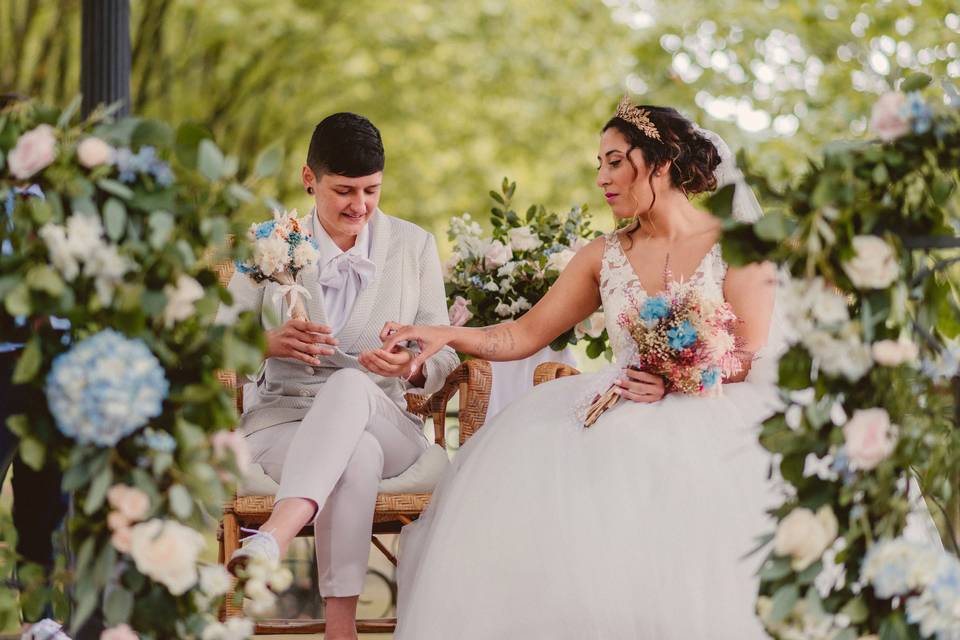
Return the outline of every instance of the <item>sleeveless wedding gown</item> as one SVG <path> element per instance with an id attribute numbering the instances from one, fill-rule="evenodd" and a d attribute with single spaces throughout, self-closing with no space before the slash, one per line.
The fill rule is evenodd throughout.
<path id="1" fill-rule="evenodd" d="M 540 386 L 505 409 L 467 442 L 436 489 L 432 503 L 421 519 L 404 528 L 401 538 L 397 637 L 402 640 L 489 640 L 509 638 L 528 640 L 749 640 L 767 637 L 755 614 L 756 572 L 764 554 L 749 555 L 759 536 L 773 530 L 765 511 L 777 501 L 768 473 L 770 458 L 757 442 L 758 425 L 777 407 L 776 354 L 772 337 L 744 382 L 724 385 L 721 398 L 669 395 L 655 404 L 621 401 L 588 429 L 579 428 L 574 417 L 576 403 L 595 388 L 603 373 L 566 377 Z M 646 296 L 614 233 L 607 237 L 601 272 L 601 294 L 608 332 L 619 362 L 630 352 L 631 338 L 617 325 L 617 316 L 625 306 Z M 706 296 L 721 299 L 726 268 L 717 245 L 706 255 L 694 277 Z"/>

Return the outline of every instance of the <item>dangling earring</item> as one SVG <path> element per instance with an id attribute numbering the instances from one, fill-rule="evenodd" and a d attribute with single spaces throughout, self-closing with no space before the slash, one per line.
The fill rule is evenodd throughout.
<path id="1" fill-rule="evenodd" d="M 308 194 L 312 195 L 314 194 L 314 190 L 312 186 L 308 186 L 306 190 Z"/>

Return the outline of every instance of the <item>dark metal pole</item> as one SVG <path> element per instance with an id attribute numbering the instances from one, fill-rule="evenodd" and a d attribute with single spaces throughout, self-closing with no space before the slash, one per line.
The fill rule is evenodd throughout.
<path id="1" fill-rule="evenodd" d="M 116 115 L 128 115 L 130 111 L 130 77 L 131 69 L 130 14 L 129 0 L 82 0 L 81 72 L 82 112 L 85 117 L 98 105 L 122 102 L 122 106 Z"/>

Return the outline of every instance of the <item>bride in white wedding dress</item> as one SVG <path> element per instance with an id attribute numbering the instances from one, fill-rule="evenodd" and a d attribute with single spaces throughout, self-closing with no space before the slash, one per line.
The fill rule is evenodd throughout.
<path id="1" fill-rule="evenodd" d="M 597 182 L 617 218 L 637 218 L 623 230 L 600 237 L 579 252 L 541 303 L 517 321 L 483 329 L 387 325 L 383 334 L 387 350 L 405 340 L 420 343 L 424 359 L 446 343 L 464 353 L 495 360 L 519 359 L 535 352 L 602 305 L 612 345 L 621 364 L 630 351 L 631 339 L 616 321 L 625 306 L 664 290 L 666 278 L 696 280 L 705 297 L 728 300 L 739 317 L 738 333 L 745 346 L 744 372 L 725 381 L 721 398 L 665 394 L 662 378 L 623 368 L 617 383 L 622 400 L 587 430 L 579 427 L 574 416 L 580 400 L 595 391 L 604 374 L 569 376 L 540 386 L 504 410 L 466 443 L 434 494 L 433 503 L 420 520 L 405 528 L 401 537 L 399 625 L 395 637 L 405 640 L 540 639 L 750 640 L 766 637 L 754 611 L 758 555 L 749 555 L 759 536 L 773 528 L 764 511 L 775 502 L 769 475 L 769 457 L 756 441 L 759 424 L 776 407 L 776 341 L 770 338 L 775 291 L 773 265 L 727 268 L 720 255 L 720 221 L 690 204 L 689 195 L 710 190 L 738 175 L 726 146 L 716 135 L 698 128 L 671 108 L 635 107 L 625 100 L 602 134 Z M 742 218 L 759 212 L 754 197 L 743 184 L 735 197 L 735 209 Z"/>

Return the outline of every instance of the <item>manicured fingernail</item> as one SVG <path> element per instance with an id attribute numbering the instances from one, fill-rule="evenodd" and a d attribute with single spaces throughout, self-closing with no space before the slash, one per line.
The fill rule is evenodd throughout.
<path id="1" fill-rule="evenodd" d="M 622 390 L 619 388 L 614 388 L 613 392 L 614 392 L 615 395 L 620 396 L 622 395 Z"/>

